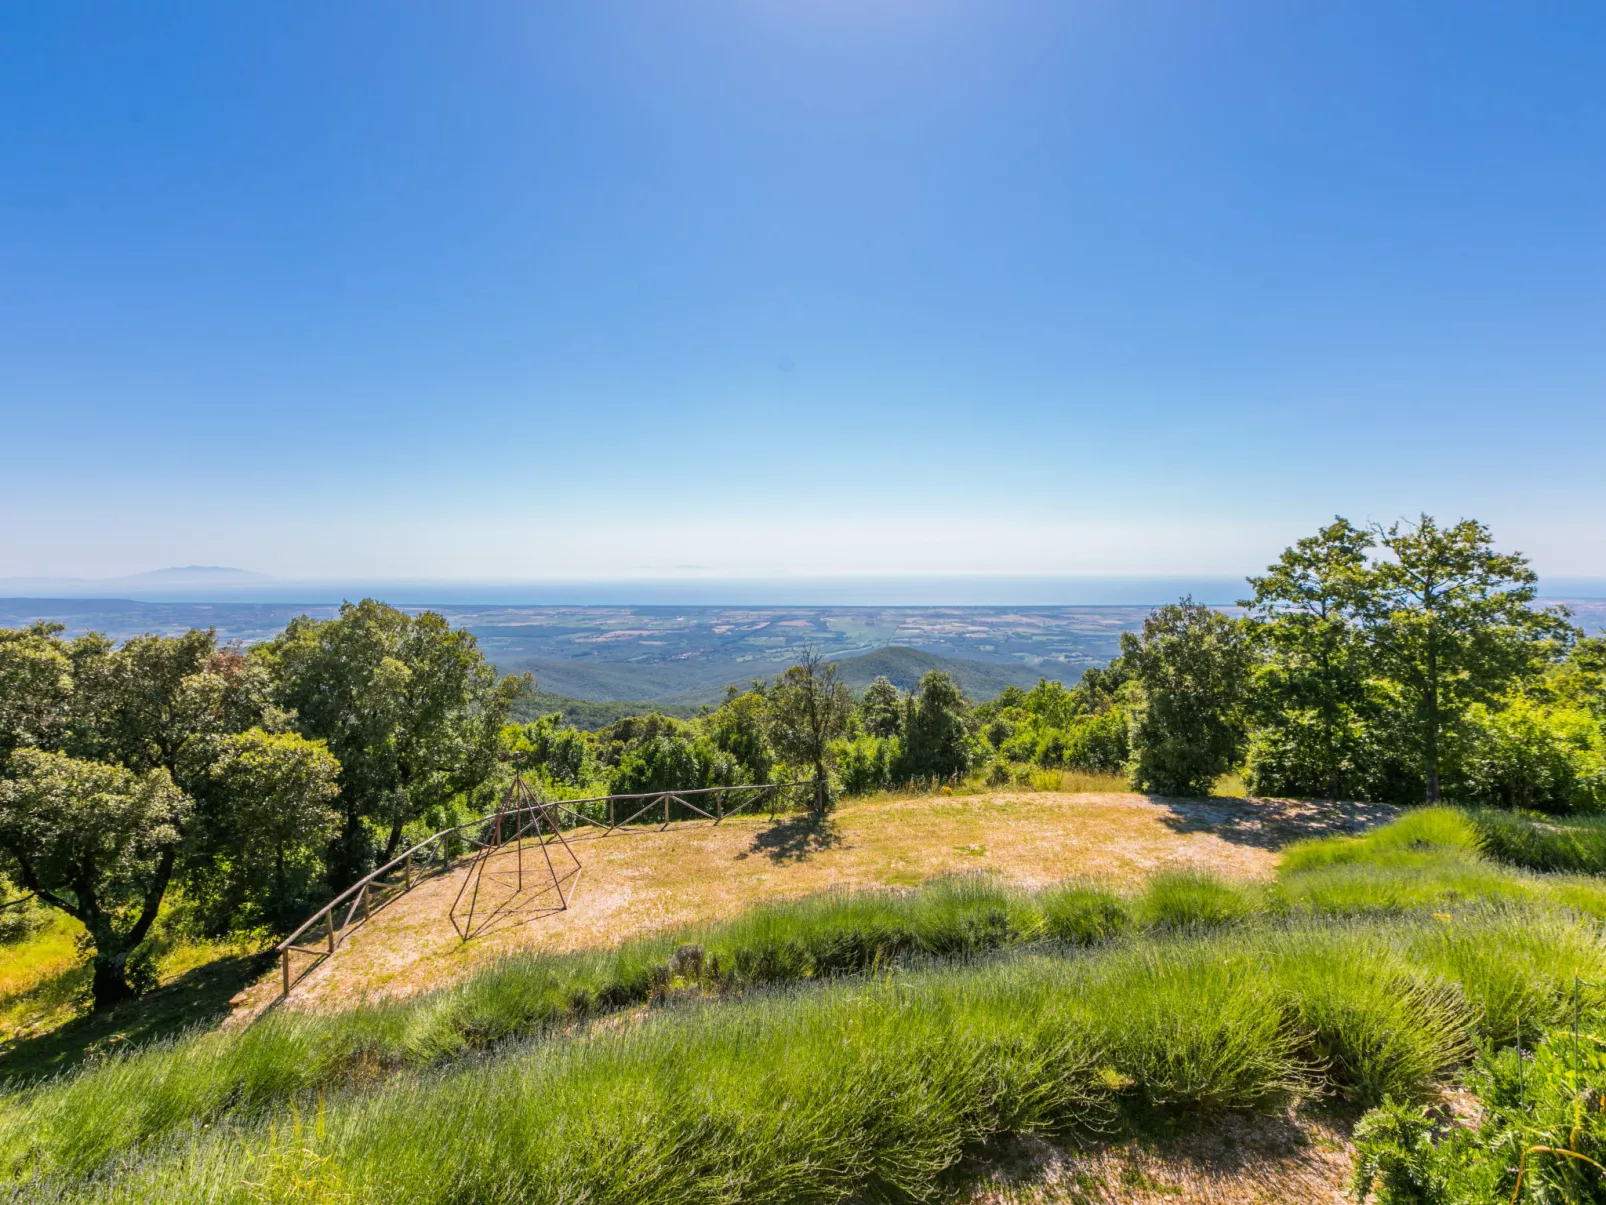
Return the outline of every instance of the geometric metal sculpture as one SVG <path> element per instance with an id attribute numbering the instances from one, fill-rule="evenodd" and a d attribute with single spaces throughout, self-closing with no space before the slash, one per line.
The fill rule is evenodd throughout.
<path id="1" fill-rule="evenodd" d="M 555 822 L 548 804 L 529 788 L 517 772 L 498 809 L 468 841 L 478 849 L 449 912 L 454 928 L 464 941 L 491 926 L 499 918 L 515 912 L 552 912 L 565 910 L 573 891 L 565 892 L 564 880 L 577 878 L 582 865 Z M 532 890 L 539 886 L 534 896 L 520 902 L 525 893 L 524 840 L 532 835 L 543 856 L 546 874 L 541 876 L 539 864 L 531 864 Z M 553 864 L 550 847 L 554 839 L 572 862 L 574 868 L 561 876 Z M 527 906 L 555 891 L 557 906 L 533 909 Z M 497 858 L 507 862 L 507 846 L 512 845 L 511 866 L 494 864 Z M 478 931 L 475 925 L 476 914 L 482 919 Z"/>

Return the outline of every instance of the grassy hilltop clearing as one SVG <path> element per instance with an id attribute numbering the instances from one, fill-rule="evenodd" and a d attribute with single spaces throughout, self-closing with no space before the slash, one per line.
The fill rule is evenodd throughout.
<path id="1" fill-rule="evenodd" d="M 0 1200 L 552 1202 L 1374 1200 L 1381 1204 L 1606 1201 L 1606 645 L 1539 603 L 1535 575 L 1474 522 L 1386 529 L 1335 523 L 1285 551 L 1231 614 L 1182 598 L 1119 635 L 1116 654 L 1072 679 L 974 688 L 967 659 L 896 647 L 834 659 L 806 641 L 696 708 L 622 708 L 539 695 L 530 676 L 497 671 L 471 629 L 367 599 L 242 647 L 204 629 L 120 639 L 38 623 L 0 634 Z M 267 950 L 335 896 L 428 835 L 487 814 L 516 782 L 563 812 L 581 868 L 560 911 L 552 884 L 508 888 L 466 942 L 448 919 L 471 866 L 442 862 L 361 914 L 332 954 L 301 954 L 289 995 Z M 765 808 L 713 825 L 680 796 L 704 788 L 773 792 Z M 615 808 L 604 796 L 648 799 L 647 813 L 604 834 Z M 491 875 L 543 854 L 529 841 L 490 854 Z M 657 640 L 653 628 L 615 627 L 621 641 Z"/>
<path id="2" fill-rule="evenodd" d="M 1606 870 L 1600 825 L 1534 825 L 1433 808 L 1358 835 L 1307 839 L 1284 848 L 1272 876 L 1221 877 L 1183 866 L 1144 877 L 1081 880 L 1030 890 L 988 876 L 942 877 L 915 891 L 840 891 L 733 912 L 728 919 L 561 953 L 509 954 L 452 986 L 396 1002 L 273 1012 L 249 1027 L 183 1037 L 16 1092 L 0 1108 L 3 1170 L 21 1200 L 501 1200 L 777 1201 L 897 1198 L 1106 1199 L 1097 1176 L 1110 1171 L 1128 1200 L 1167 1199 L 1183 1192 L 1317 1191 L 1335 1200 L 1354 1161 L 1345 1138 L 1356 1119 L 1361 1176 L 1373 1176 L 1389 1201 L 1413 1200 L 1412 1177 L 1475 1201 L 1512 1184 L 1505 1147 L 1555 1144 L 1599 1151 L 1606 1125 L 1587 1111 L 1559 1134 L 1549 1116 L 1598 1062 L 1569 1063 L 1572 1009 L 1579 1008 L 1590 1045 L 1606 979 L 1606 885 L 1591 875 L 1541 875 L 1491 855 L 1577 859 Z M 1482 1119 L 1423 1147 L 1397 1153 L 1399 1134 L 1436 1132 L 1416 1109 L 1456 1085 L 1485 1095 Z M 1228 1125 L 1253 1144 L 1254 1157 L 1198 1156 L 1198 1127 Z M 1568 1160 L 1534 1156 L 1532 1182 L 1589 1187 Z M 1534 1063 L 1526 1112 L 1508 1103 L 1519 1040 Z"/>

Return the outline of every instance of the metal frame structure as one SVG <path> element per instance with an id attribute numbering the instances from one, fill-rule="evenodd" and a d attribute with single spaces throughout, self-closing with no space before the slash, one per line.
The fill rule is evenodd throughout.
<path id="1" fill-rule="evenodd" d="M 476 848 L 475 856 L 448 913 L 454 928 L 465 943 L 474 934 L 474 919 L 482 885 L 487 877 L 513 887 L 513 899 L 524 892 L 524 840 L 532 833 L 542 854 L 559 902 L 557 910 L 566 910 L 569 903 L 562 884 L 567 875 L 561 877 L 553 864 L 549 846 L 555 839 L 574 864 L 573 877 L 577 881 L 582 865 L 553 819 L 548 804 L 531 791 L 520 774 L 516 774 L 503 797 L 500 807 L 481 830 L 480 836 L 467 838 Z M 490 860 L 508 842 L 513 843 L 516 862 L 511 885 L 506 882 L 508 872 L 491 869 Z M 460 925 L 458 915 L 465 894 L 469 901 L 466 917 Z M 492 913 L 500 912 L 503 906 L 497 906 Z"/>
<path id="2" fill-rule="evenodd" d="M 288 995 L 296 981 L 319 962 L 332 955 L 347 932 L 430 875 L 453 869 L 452 847 L 462 832 L 484 832 L 487 824 L 506 812 L 505 801 L 497 812 L 436 832 L 363 877 L 316 912 L 274 949 L 281 962 L 283 997 Z M 543 802 L 546 818 L 554 832 L 560 831 L 564 812 L 576 823 L 603 830 L 594 836 L 609 836 L 630 825 L 640 832 L 649 826 L 634 823 L 649 812 L 662 807 L 662 818 L 655 831 L 662 831 L 671 821 L 671 806 L 678 804 L 717 825 L 766 801 L 773 817 L 789 791 L 806 787 L 811 797 L 819 790 L 813 779 L 795 782 L 640 793 Z M 609 820 L 605 823 L 576 810 L 585 804 L 606 804 Z M 298 975 L 293 974 L 292 954 L 304 954 L 314 959 Z M 629 812 L 618 820 L 619 811 Z"/>

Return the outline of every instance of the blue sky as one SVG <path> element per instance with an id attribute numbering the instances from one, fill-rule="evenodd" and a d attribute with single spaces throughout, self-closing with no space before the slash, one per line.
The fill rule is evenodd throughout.
<path id="1" fill-rule="evenodd" d="M 25 4 L 0 9 L 0 575 L 116 575 L 171 564 L 227 564 L 290 577 L 523 578 L 805 573 L 1244 573 L 1330 517 L 1477 516 L 1549 574 L 1606 575 L 1606 71 L 1606 8 L 1596 4 L 743 2 L 440 5 L 372 4 Z"/>

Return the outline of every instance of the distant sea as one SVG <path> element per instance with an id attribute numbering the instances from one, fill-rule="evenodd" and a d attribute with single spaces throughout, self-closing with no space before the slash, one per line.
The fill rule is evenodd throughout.
<path id="1" fill-rule="evenodd" d="M 208 582 L 0 578 L 0 599 L 112 599 L 164 603 L 255 603 L 319 606 L 372 596 L 398 606 L 455 605 L 497 606 L 1153 606 L 1187 596 L 1209 605 L 1230 606 L 1248 593 L 1245 577 L 1222 575 L 1116 575 L 1014 576 L 980 575 L 802 576 L 779 578 L 644 578 L 586 581 L 292 580 L 253 575 L 247 582 Z M 1545 600 L 1606 599 L 1606 578 L 1557 578 L 1542 579 L 1540 593 Z"/>

